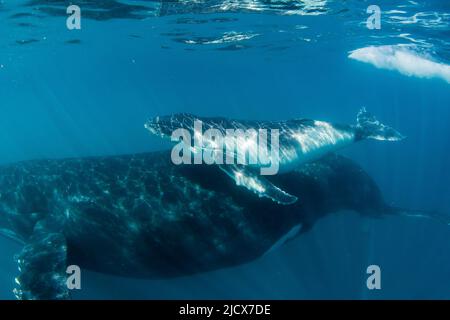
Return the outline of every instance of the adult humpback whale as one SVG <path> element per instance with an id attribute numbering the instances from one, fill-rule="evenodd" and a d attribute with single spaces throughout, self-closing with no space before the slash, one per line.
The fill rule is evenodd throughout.
<path id="1" fill-rule="evenodd" d="M 95 271 L 131 277 L 165 278 L 191 274 L 249 262 L 261 256 L 287 234 L 292 236 L 301 228 L 301 233 L 309 230 L 319 218 L 338 210 L 354 210 L 364 215 L 379 216 L 400 213 L 404 211 L 386 205 L 376 184 L 359 166 L 340 156 L 330 155 L 319 161 L 306 164 L 289 173 L 269 177 L 276 183 L 295 195 L 302 194 L 304 200 L 288 206 L 279 205 L 268 199 L 261 199 L 250 193 L 243 193 L 214 166 L 176 166 L 167 161 L 168 151 L 135 155 L 21 162 L 0 167 L 0 233 L 20 241 L 25 246 L 17 258 L 19 269 L 17 297 L 24 299 L 40 299 L 69 298 L 69 292 L 66 286 L 66 267 L 73 264 Z"/>
<path id="2" fill-rule="evenodd" d="M 238 120 L 223 118 L 206 118 L 184 113 L 154 118 L 146 122 L 145 127 L 153 134 L 176 141 L 181 140 L 172 153 L 172 161 L 175 153 L 183 153 L 183 158 L 190 162 L 190 153 L 197 155 L 209 154 L 225 173 L 233 179 L 237 185 L 242 186 L 262 197 L 269 198 L 276 202 L 283 204 L 291 204 L 297 201 L 297 196 L 292 195 L 269 181 L 256 172 L 252 168 L 259 167 L 263 175 L 268 166 L 271 174 L 290 171 L 304 163 L 318 159 L 328 153 L 365 139 L 392 141 L 402 140 L 404 137 L 394 129 L 381 123 L 363 107 L 358 113 L 356 125 L 343 125 L 307 119 L 298 119 L 283 121 L 260 121 Z M 276 129 L 276 136 L 267 140 L 267 132 L 272 132 Z M 222 159 L 222 153 L 228 160 L 225 165 Z M 205 134 L 201 131 L 206 128 Z M 260 135 L 261 130 L 265 135 Z"/>

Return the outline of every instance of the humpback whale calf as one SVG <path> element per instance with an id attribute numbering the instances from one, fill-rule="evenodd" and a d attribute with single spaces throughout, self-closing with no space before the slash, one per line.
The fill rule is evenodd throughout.
<path id="1" fill-rule="evenodd" d="M 77 265 L 82 269 L 130 277 L 164 278 L 194 274 L 249 262 L 261 256 L 282 240 L 307 231 L 323 216 L 341 210 L 353 210 L 367 216 L 380 216 L 403 213 L 408 211 L 386 205 L 374 181 L 356 164 L 342 156 L 329 155 L 318 161 L 305 164 L 288 173 L 269 177 L 273 182 L 295 195 L 303 195 L 303 201 L 286 206 L 250 193 L 243 193 L 215 166 L 177 166 L 168 161 L 169 151 L 119 156 L 27 161 L 0 166 L 0 233 L 17 240 L 25 246 L 16 257 L 20 272 L 16 279 L 18 287 L 15 291 L 17 297 L 23 299 L 60 299 L 71 298 L 66 283 L 68 265 Z M 418 212 L 425 217 L 432 213 Z"/>
<path id="2" fill-rule="evenodd" d="M 343 125 L 307 119 L 298 119 L 283 121 L 255 121 L 237 120 L 225 118 L 206 118 L 184 113 L 154 118 L 146 122 L 145 126 L 150 132 L 163 138 L 169 138 L 173 141 L 181 140 L 173 151 L 171 156 L 173 161 L 175 153 L 183 153 L 183 157 L 187 163 L 191 163 L 189 153 L 193 153 L 195 157 L 204 153 L 214 156 L 225 154 L 228 161 L 225 166 L 220 156 L 213 161 L 240 186 L 244 187 L 262 197 L 269 198 L 276 202 L 283 204 L 291 204 L 297 201 L 297 196 L 288 193 L 253 171 L 252 167 L 259 167 L 262 174 L 273 174 L 291 171 L 304 163 L 318 159 L 328 153 L 365 139 L 392 141 L 402 140 L 404 137 L 394 129 L 381 123 L 363 107 L 358 113 L 356 125 Z M 267 139 L 267 131 L 276 133 L 275 138 Z M 204 135 L 202 131 L 203 127 L 207 129 Z"/>

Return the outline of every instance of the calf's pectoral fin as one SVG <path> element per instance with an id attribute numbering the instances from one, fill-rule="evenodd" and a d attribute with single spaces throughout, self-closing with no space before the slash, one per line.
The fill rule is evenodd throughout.
<path id="1" fill-rule="evenodd" d="M 36 224 L 32 235 L 20 253 L 15 257 L 19 268 L 20 273 L 16 280 L 17 288 L 13 290 L 18 299 L 34 300 L 37 299 L 66 299 L 70 298 L 69 291 L 67 286 L 66 263 L 67 254 L 66 239 L 62 233 L 51 231 L 46 222 L 42 221 Z"/>
<path id="2" fill-rule="evenodd" d="M 256 173 L 244 166 L 232 165 L 220 165 L 221 170 L 223 171 L 235 181 L 238 186 L 242 186 L 246 188 L 256 194 L 260 197 L 265 197 L 270 199 L 280 204 L 287 205 L 295 203 L 298 199 L 297 197 L 290 194 L 284 191 L 273 184 L 268 180 L 262 176 Z"/>

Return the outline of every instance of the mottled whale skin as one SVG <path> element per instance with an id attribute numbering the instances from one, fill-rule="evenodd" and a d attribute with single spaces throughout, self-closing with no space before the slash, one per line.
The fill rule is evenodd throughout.
<path id="1" fill-rule="evenodd" d="M 394 208 L 386 205 L 376 184 L 358 165 L 343 157 L 331 155 L 319 161 L 307 164 L 287 174 L 272 176 L 272 180 L 293 194 L 303 194 L 303 201 L 289 206 L 280 205 L 268 199 L 262 199 L 251 193 L 243 193 L 214 166 L 175 166 L 169 160 L 169 151 L 133 155 L 71 159 L 26 161 L 0 167 L 0 232 L 23 243 L 24 248 L 17 258 L 21 272 L 17 279 L 19 287 L 15 293 L 19 299 L 62 299 L 71 297 L 66 285 L 66 266 L 74 264 L 89 270 L 130 277 L 165 278 L 187 275 L 246 263 L 261 256 L 286 235 L 300 225 L 303 233 L 309 230 L 320 217 L 341 210 L 354 210 L 364 215 L 379 216 L 399 212 Z"/>

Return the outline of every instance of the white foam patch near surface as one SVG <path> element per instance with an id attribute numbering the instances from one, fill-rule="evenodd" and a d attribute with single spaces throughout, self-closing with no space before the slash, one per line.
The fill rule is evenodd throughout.
<path id="1" fill-rule="evenodd" d="M 395 70 L 405 75 L 422 78 L 439 78 L 444 80 L 448 83 L 450 83 L 450 66 L 444 63 L 437 62 L 424 55 L 421 54 L 410 45 L 386 45 L 382 46 L 371 46 L 355 50 L 349 53 L 349 58 L 371 64 L 380 69 Z"/>

